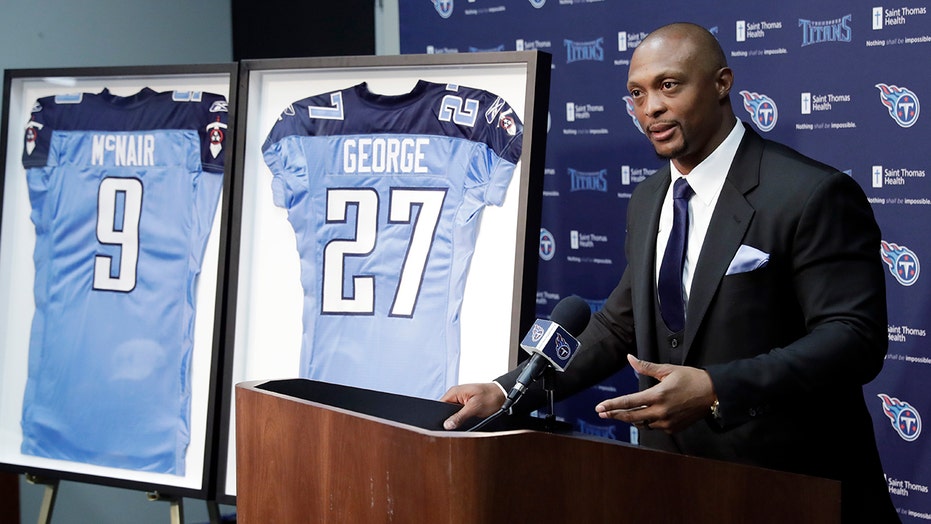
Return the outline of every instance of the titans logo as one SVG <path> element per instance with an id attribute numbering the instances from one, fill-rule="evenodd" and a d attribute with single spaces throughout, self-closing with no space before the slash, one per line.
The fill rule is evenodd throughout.
<path id="1" fill-rule="evenodd" d="M 31 155 L 36 146 L 36 141 L 38 137 L 38 131 L 44 127 L 44 125 L 31 119 L 27 124 L 25 131 L 25 147 L 27 155 Z"/>
<path id="2" fill-rule="evenodd" d="M 919 101 L 915 93 L 908 89 L 880 83 L 875 85 L 880 91 L 880 98 L 883 104 L 887 107 L 889 114 L 896 122 L 900 127 L 907 128 L 915 124 L 919 116 L 920 108 Z"/>
<path id="3" fill-rule="evenodd" d="M 208 134 L 210 145 L 209 147 L 214 159 L 216 158 L 222 150 L 225 136 L 225 131 L 228 126 L 220 121 L 219 116 L 216 122 L 212 122 L 205 127 Z"/>
<path id="4" fill-rule="evenodd" d="M 578 42 L 564 38 L 564 44 L 567 50 L 567 55 L 566 62 L 567 64 L 579 61 L 604 61 L 604 48 L 603 50 L 604 37 L 600 37 L 595 40 L 584 42 Z"/>
<path id="5" fill-rule="evenodd" d="M 435 8 L 439 15 L 443 18 L 448 18 L 452 15 L 453 9 L 453 0 L 431 0 Z"/>
<path id="6" fill-rule="evenodd" d="M 531 340 L 535 343 L 540 341 L 544 335 L 545 331 L 543 327 L 535 323 L 531 328 Z"/>
<path id="7" fill-rule="evenodd" d="M 539 255 L 542 260 L 547 261 L 551 260 L 555 256 L 556 246 L 555 239 L 552 234 L 546 228 L 541 228 L 540 234 Z"/>
<path id="8" fill-rule="evenodd" d="M 599 437 L 617 440 L 617 436 L 615 434 L 615 426 L 611 425 L 597 425 L 589 423 L 581 419 L 577 419 L 577 427 L 578 431 L 584 434 L 593 435 Z"/>
<path id="9" fill-rule="evenodd" d="M 778 111 L 775 103 L 770 97 L 751 92 L 745 90 L 740 92 L 744 101 L 744 107 L 752 117 L 754 123 L 762 132 L 770 132 L 775 126 L 778 119 Z"/>
<path id="10" fill-rule="evenodd" d="M 515 136 L 518 129 L 518 125 L 514 117 L 509 114 L 513 111 L 509 109 L 506 113 L 502 113 L 499 119 L 498 126 L 507 132 L 508 136 Z"/>
<path id="11" fill-rule="evenodd" d="M 640 124 L 635 115 L 634 106 L 633 100 L 631 96 L 624 96 L 623 99 L 625 102 L 627 114 L 629 115 L 637 129 L 642 133 L 644 132 Z"/>
<path id="12" fill-rule="evenodd" d="M 852 18 L 852 14 L 847 14 L 841 18 L 828 21 L 815 21 L 804 19 L 799 19 L 799 25 L 802 29 L 802 47 L 827 42 L 844 42 L 848 43 L 852 41 L 852 30 L 850 26 L 850 22 Z"/>
<path id="13" fill-rule="evenodd" d="M 883 411 L 890 420 L 893 427 L 902 439 L 910 442 L 915 440 L 919 437 L 921 430 L 921 419 L 917 410 L 908 403 L 884 394 L 879 394 L 878 397 L 883 401 Z"/>
<path id="14" fill-rule="evenodd" d="M 555 347 L 556 355 L 562 360 L 567 360 L 572 354 L 572 350 L 570 346 L 565 339 L 561 334 L 557 332 L 555 340 Z"/>
<path id="15" fill-rule="evenodd" d="M 570 168 L 567 169 L 570 176 L 570 192 L 583 191 L 607 192 L 607 169 L 603 169 L 599 171 L 585 172 Z"/>
<path id="16" fill-rule="evenodd" d="M 904 286 L 912 286 L 917 280 L 920 273 L 920 264 L 918 258 L 914 252 L 906 247 L 891 243 L 881 241 L 881 256 L 883 260 L 887 265 L 891 274 L 895 277 L 898 282 Z"/>

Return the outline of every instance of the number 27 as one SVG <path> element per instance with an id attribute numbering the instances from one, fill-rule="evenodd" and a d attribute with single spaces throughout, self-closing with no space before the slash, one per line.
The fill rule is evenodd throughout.
<path id="1" fill-rule="evenodd" d="M 375 256 L 379 199 L 377 192 L 371 188 L 357 189 L 344 188 L 327 190 L 327 223 L 346 223 L 349 207 L 356 207 L 356 238 L 330 240 L 324 249 L 322 300 L 322 314 L 373 314 L 375 305 L 375 278 L 370 275 L 352 275 L 352 295 L 348 297 L 344 290 L 345 258 L 349 256 Z M 406 256 L 402 268 L 389 315 L 395 317 L 409 317 L 413 315 L 446 193 L 446 189 L 425 189 L 391 188 L 389 200 L 389 223 L 414 223 Z M 412 211 L 414 206 L 420 208 L 415 219 Z"/>

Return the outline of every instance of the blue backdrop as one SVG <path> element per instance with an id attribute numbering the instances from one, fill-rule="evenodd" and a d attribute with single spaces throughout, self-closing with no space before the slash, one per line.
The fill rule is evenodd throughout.
<path id="1" fill-rule="evenodd" d="M 631 54 L 647 32 L 668 22 L 689 21 L 705 26 L 717 36 L 736 75 L 731 99 L 739 116 L 766 136 L 843 170 L 859 182 L 871 200 L 883 233 L 883 244 L 877 248 L 888 266 L 889 350 L 883 373 L 865 389 L 892 497 L 905 522 L 931 521 L 931 444 L 922 433 L 922 415 L 931 413 L 931 345 L 927 339 L 931 294 L 920 274 L 921 257 L 931 248 L 925 224 L 931 216 L 929 137 L 931 120 L 920 116 L 920 102 L 931 90 L 931 8 L 921 4 L 831 0 L 816 3 L 799 0 L 769 3 L 728 0 L 709 1 L 623 2 L 612 0 L 400 0 L 401 46 L 402 53 L 448 53 L 505 50 L 540 50 L 553 54 L 552 78 L 536 313 L 544 318 L 562 297 L 577 293 L 597 308 L 614 287 L 626 263 L 623 252 L 626 207 L 632 188 L 661 165 L 627 109 L 625 85 Z M 559 406 L 559 414 L 582 431 L 624 440 L 636 440 L 636 430 L 623 424 L 607 425 L 592 414 L 596 401 L 636 389 L 632 374 L 627 371 Z M 831 407 L 813 397 L 805 408 L 824 411 L 824 424 L 810 431 L 832 432 Z"/>

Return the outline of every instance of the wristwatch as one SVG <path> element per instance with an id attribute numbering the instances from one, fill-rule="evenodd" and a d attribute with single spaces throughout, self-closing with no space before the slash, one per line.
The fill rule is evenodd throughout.
<path id="1" fill-rule="evenodd" d="M 716 420 L 720 420 L 721 419 L 721 415 L 719 409 L 719 402 L 716 398 L 710 408 L 712 417 Z"/>

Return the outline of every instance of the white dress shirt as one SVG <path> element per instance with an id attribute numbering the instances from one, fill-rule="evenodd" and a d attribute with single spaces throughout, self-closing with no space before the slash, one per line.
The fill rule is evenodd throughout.
<path id="1" fill-rule="evenodd" d="M 655 269 L 655 278 L 658 279 L 659 270 L 671 230 L 673 220 L 672 199 L 673 185 L 676 179 L 684 176 L 694 192 L 688 203 L 689 225 L 687 247 L 683 269 L 683 287 L 687 304 L 695 266 L 699 257 L 715 206 L 744 132 L 744 127 L 738 118 L 734 127 L 722 143 L 687 175 L 682 175 L 670 160 L 671 181 L 663 203 L 657 234 Z"/>

